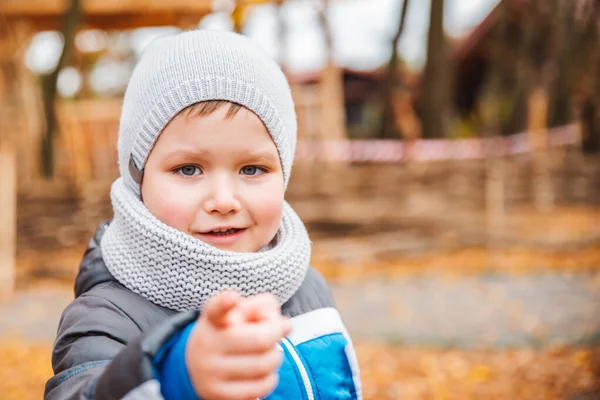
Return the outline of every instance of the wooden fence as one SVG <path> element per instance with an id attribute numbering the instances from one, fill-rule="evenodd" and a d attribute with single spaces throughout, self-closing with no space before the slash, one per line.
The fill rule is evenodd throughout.
<path id="1" fill-rule="evenodd" d="M 313 232 L 352 226 L 366 232 L 368 224 L 401 226 L 407 218 L 426 218 L 434 222 L 442 217 L 486 207 L 486 178 L 488 170 L 480 151 L 486 147 L 472 140 L 468 146 L 473 151 L 460 153 L 475 155 L 461 159 L 454 154 L 458 142 L 423 141 L 410 162 L 402 155 L 407 154 L 401 142 L 376 142 L 320 141 L 301 133 L 298 148 L 298 158 L 286 196 Z M 19 267 L 16 271 L 17 279 L 33 271 L 74 270 L 83 248 L 100 220 L 110 218 L 112 214 L 109 197 L 110 185 L 118 175 L 116 146 L 121 102 L 117 100 L 89 100 L 70 103 L 61 103 L 58 109 L 61 131 L 56 144 L 56 177 L 51 181 L 45 181 L 28 169 L 18 167 L 18 213 L 16 247 Z M 552 195 L 556 202 L 573 203 L 600 201 L 600 163 L 596 160 L 584 160 L 577 151 L 571 136 L 559 132 L 553 136 L 549 170 Z M 505 163 L 500 203 L 507 206 L 534 200 L 536 178 L 533 157 L 525 150 L 526 136 L 506 139 L 513 142 L 513 152 L 501 153 Z M 39 149 L 32 145 L 17 149 L 17 166 L 26 155 L 32 160 L 39 156 Z M 308 115 L 299 110 L 300 126 L 318 128 L 317 115 L 307 110 L 310 120 L 301 122 Z M 3 206 L 4 202 L 0 212 L 11 209 Z M 442 157 L 444 150 L 450 156 Z"/>

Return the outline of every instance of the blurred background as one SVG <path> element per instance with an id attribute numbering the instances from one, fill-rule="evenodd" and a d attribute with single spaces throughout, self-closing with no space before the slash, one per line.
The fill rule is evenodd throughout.
<path id="1" fill-rule="evenodd" d="M 0 360 L 0 399 L 39 399 L 49 375 L 51 346 L 62 309 L 72 298 L 72 283 L 86 245 L 99 222 L 112 217 L 108 188 L 117 175 L 116 143 L 121 102 L 132 69 L 144 48 L 159 36 L 194 28 L 236 30 L 256 40 L 282 67 L 292 87 L 298 113 L 299 137 L 296 160 L 287 198 L 304 220 L 314 241 L 313 263 L 331 283 L 339 308 L 356 343 L 366 399 L 600 399 L 600 39 L 600 3 L 593 0 L 168 0 L 0 0 Z"/>

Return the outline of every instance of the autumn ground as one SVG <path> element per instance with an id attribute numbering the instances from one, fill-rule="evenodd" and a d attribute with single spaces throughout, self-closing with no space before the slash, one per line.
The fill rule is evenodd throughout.
<path id="1" fill-rule="evenodd" d="M 395 347 L 375 344 L 358 343 L 357 347 L 358 357 L 360 362 L 365 399 L 548 399 L 592 400 L 600 398 L 599 376 L 600 349 L 559 348 L 539 351 L 528 349 L 505 351 L 480 350 L 476 351 L 442 350 Z M 0 371 L 0 392 L 4 400 L 42 399 L 43 385 L 51 373 L 48 359 L 51 343 L 33 343 L 20 340 L 7 340 L 0 345 L 0 352 L 3 362 Z"/>
<path id="2" fill-rule="evenodd" d="M 363 240 L 327 241 L 315 250 L 315 264 L 333 284 L 335 293 L 350 330 L 355 334 L 358 357 L 361 367 L 365 399 L 568 399 L 577 400 L 600 399 L 600 348 L 597 343 L 600 319 L 600 210 L 579 208 L 554 212 L 552 218 L 524 212 L 514 214 L 506 234 L 518 239 L 516 244 L 492 249 L 481 246 L 449 247 L 440 251 L 373 257 L 373 252 L 359 262 L 348 262 L 347 257 L 330 258 L 334 246 L 342 256 L 351 248 L 373 249 L 389 238 L 370 243 Z M 52 339 L 61 310 L 72 296 L 70 283 L 35 279 L 22 285 L 14 298 L 0 306 L 0 399 L 13 400 L 41 399 L 45 382 L 51 374 L 49 358 Z M 481 315 L 491 318 L 483 325 L 501 337 L 488 340 L 479 331 Z M 416 340 L 431 332 L 436 336 L 426 346 Z M 457 337 L 466 338 L 469 345 L 451 345 Z M 538 341 L 526 341 L 535 334 Z M 517 243 L 533 243 L 537 245 L 524 246 Z"/>

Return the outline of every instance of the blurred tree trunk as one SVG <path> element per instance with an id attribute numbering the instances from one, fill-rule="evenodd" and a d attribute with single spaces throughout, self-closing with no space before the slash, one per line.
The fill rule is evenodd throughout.
<path id="1" fill-rule="evenodd" d="M 600 84 L 600 43 L 598 39 L 600 35 L 600 2 L 588 0 L 573 0 L 562 5 L 564 10 L 562 37 L 562 51 L 559 55 L 558 67 L 552 93 L 550 124 L 556 125 L 576 119 L 581 124 L 583 139 L 582 147 L 584 151 L 600 151 L 600 131 L 598 123 L 600 119 L 600 95 L 598 91 Z M 561 109 L 568 109 L 568 114 L 562 116 Z"/>
<path id="2" fill-rule="evenodd" d="M 397 127 L 394 112 L 394 95 L 396 91 L 396 87 L 398 83 L 403 84 L 398 78 L 398 44 L 404 29 L 407 11 L 410 0 L 404 0 L 403 3 L 397 30 L 391 44 L 391 53 L 382 90 L 382 103 L 383 107 L 380 121 L 379 138 L 390 138 L 397 137 Z"/>
<path id="3" fill-rule="evenodd" d="M 321 0 L 318 12 L 318 17 L 324 40 L 326 55 L 326 64 L 321 74 L 319 88 L 319 128 L 321 143 L 320 151 L 324 153 L 328 151 L 328 143 L 342 147 L 347 138 L 346 129 L 346 121 L 345 98 L 343 78 L 343 71 L 334 62 L 334 46 L 333 39 L 327 16 L 329 5 L 329 0 Z M 331 195 L 339 192 L 340 182 L 344 175 L 344 160 L 328 160 L 320 165 L 314 163 L 314 171 L 321 193 Z M 331 201 L 326 207 L 336 207 Z"/>
<path id="4" fill-rule="evenodd" d="M 57 81 L 60 72 L 70 58 L 76 33 L 77 27 L 81 17 L 81 9 L 80 0 L 71 0 L 68 11 L 66 13 L 62 32 L 64 39 L 64 45 L 56 68 L 50 73 L 42 77 L 42 90 L 45 118 L 45 133 L 42 137 L 42 162 L 43 172 L 46 177 L 52 177 L 54 170 L 54 139 L 57 128 L 57 120 L 55 108 L 55 102 L 57 94 Z"/>
<path id="5" fill-rule="evenodd" d="M 335 65 L 333 53 L 333 40 L 327 17 L 327 12 L 329 5 L 329 0 L 321 0 L 318 15 L 319 20 L 324 39 L 326 54 L 326 64 L 322 72 L 320 85 L 321 99 L 320 115 L 321 125 L 321 138 L 327 140 L 343 140 L 347 139 L 346 130 L 345 99 L 342 71 L 339 67 Z"/>
<path id="6" fill-rule="evenodd" d="M 481 113 L 483 121 L 485 139 L 489 141 L 500 136 L 501 120 L 499 102 L 502 90 L 502 67 L 505 55 L 505 45 L 507 37 L 508 15 L 506 2 L 501 2 L 500 7 L 500 21 L 497 30 L 493 36 L 491 54 L 491 60 L 487 76 L 487 95 L 480 101 Z M 492 146 L 487 145 L 486 159 L 485 201 L 486 207 L 486 222 L 488 234 L 488 246 L 493 249 L 502 238 L 506 211 L 505 202 L 505 167 L 503 157 L 491 153 Z M 494 256 L 492 251 L 489 256 Z"/>
<path id="7" fill-rule="evenodd" d="M 17 153 L 19 141 L 19 136 L 25 133 L 21 124 L 24 109 L 23 104 L 19 96 L 19 74 L 17 70 L 21 67 L 18 61 L 19 57 L 17 51 L 19 40 L 11 35 L 10 27 L 0 19 L 0 45 L 4 50 L 0 55 L 0 303 L 10 298 L 14 292 L 16 276 L 16 263 L 17 211 L 16 207 L 17 193 Z"/>
<path id="8" fill-rule="evenodd" d="M 18 98 L 18 84 L 17 61 L 12 57 L 6 57 L 6 59 L 0 58 L 0 146 L 5 142 L 11 145 L 15 143 L 16 135 L 20 133 L 18 121 L 16 114 L 23 111 L 18 109 L 18 105 L 22 107 Z"/>
<path id="9" fill-rule="evenodd" d="M 600 26 L 597 22 L 600 18 L 600 4 L 596 1 L 593 6 L 589 26 L 589 32 L 588 39 L 590 43 L 591 52 L 592 56 L 588 59 L 591 66 L 590 76 L 592 76 L 593 88 L 590 97 L 589 104 L 586 110 L 584 123 L 587 122 L 587 127 L 584 132 L 582 147 L 584 152 L 600 154 L 600 40 L 597 39 L 600 37 Z"/>
<path id="10" fill-rule="evenodd" d="M 444 0 L 431 0 L 430 19 L 427 48 L 427 59 L 423 77 L 423 101 L 422 105 L 423 127 L 423 136 L 427 138 L 442 138 L 446 136 L 446 129 L 449 94 L 449 83 L 448 79 L 450 75 L 448 68 L 448 58 L 446 52 L 446 42 L 443 17 L 444 11 Z"/>
<path id="11" fill-rule="evenodd" d="M 551 166 L 549 156 L 547 123 L 548 117 L 548 93 L 546 84 L 541 84 L 531 93 L 528 105 L 528 131 L 530 140 L 533 164 L 533 192 L 536 207 L 540 210 L 545 211 L 549 210 L 553 207 L 554 201 L 554 194 L 551 173 Z"/>
<path id="12" fill-rule="evenodd" d="M 333 64 L 333 41 L 331 32 L 327 18 L 327 14 L 329 7 L 329 0 L 320 0 L 320 6 L 318 12 L 318 16 L 319 22 L 324 39 L 326 54 L 326 65 L 329 65 Z"/>
<path id="13" fill-rule="evenodd" d="M 555 14 L 555 27 L 556 31 L 555 38 L 555 71 L 553 78 L 553 82 L 550 88 L 550 97 L 548 126 L 558 126 L 566 124 L 573 120 L 572 109 L 572 72 L 571 63 L 573 40 L 575 30 L 574 23 L 574 13 L 575 7 L 571 4 L 566 4 L 562 1 L 558 0 L 556 5 L 557 7 Z"/>
<path id="14" fill-rule="evenodd" d="M 534 53 L 532 62 L 534 66 L 529 77 L 533 87 L 529 95 L 527 106 L 527 131 L 532 160 L 533 180 L 532 184 L 534 203 L 539 210 L 549 209 L 550 203 L 548 194 L 547 157 L 547 131 L 548 109 L 549 68 L 554 68 L 552 54 L 556 49 L 552 42 L 556 40 L 556 30 L 555 21 L 557 9 L 556 4 L 558 0 L 535 0 L 532 3 L 534 7 L 534 15 L 538 18 L 534 21 L 534 25 L 540 25 L 542 18 L 552 21 L 551 26 L 543 38 L 536 37 L 537 41 L 542 42 L 535 47 L 543 49 L 542 56 L 536 59 Z M 541 6 L 542 1 L 549 10 L 546 15 L 542 11 Z"/>
<path id="15" fill-rule="evenodd" d="M 583 39 L 577 31 L 583 31 L 580 27 L 586 24 L 582 21 L 576 22 L 575 10 L 578 5 L 577 1 L 554 0 L 550 1 L 536 0 L 539 10 L 543 5 L 551 14 L 544 19 L 550 22 L 550 31 L 546 40 L 547 46 L 544 63 L 532 81 L 537 81 L 537 87 L 531 96 L 528 128 L 530 132 L 533 153 L 534 167 L 534 196 L 536 206 L 543 211 L 553 208 L 555 201 L 555 183 L 553 178 L 557 175 L 552 171 L 553 161 L 564 156 L 562 149 L 557 149 L 551 152 L 548 146 L 548 126 L 564 125 L 573 120 L 572 108 L 573 96 L 576 85 L 574 79 L 580 80 L 586 75 L 581 73 L 573 74 L 577 66 L 577 53 L 584 51 L 586 62 L 597 66 L 597 61 L 593 62 L 593 52 L 577 44 Z M 591 42 L 596 46 L 598 39 L 598 32 L 596 26 L 597 19 L 592 16 L 594 29 Z"/>
<path id="16" fill-rule="evenodd" d="M 283 6 L 284 0 L 275 0 L 276 8 L 276 17 L 277 51 L 277 58 L 281 68 L 285 74 L 287 71 L 286 59 L 288 40 L 288 34 L 286 25 L 282 10 Z"/>
<path id="17" fill-rule="evenodd" d="M 494 90 L 499 90 L 498 97 L 502 92 L 502 97 L 506 96 L 512 106 L 512 110 L 506 118 L 499 121 L 498 134 L 511 134 L 526 130 L 527 122 L 527 106 L 530 94 L 535 86 L 535 78 L 538 72 L 534 70 L 532 58 L 532 53 L 536 47 L 535 43 L 538 33 L 538 27 L 541 22 L 537 14 L 536 3 L 530 2 L 522 6 L 525 10 L 523 20 L 518 38 L 518 43 L 514 44 L 517 48 L 514 54 L 506 54 L 506 57 L 500 57 L 496 62 L 501 63 L 505 68 L 499 72 L 498 79 L 506 78 L 513 65 L 516 70 L 516 83 L 514 88 L 510 88 L 511 92 L 507 93 L 508 88 L 497 84 Z M 506 21 L 504 22 L 505 27 L 500 29 L 507 29 L 509 16 L 508 6 L 504 9 Z M 505 34 L 505 40 L 509 40 L 509 36 Z"/>

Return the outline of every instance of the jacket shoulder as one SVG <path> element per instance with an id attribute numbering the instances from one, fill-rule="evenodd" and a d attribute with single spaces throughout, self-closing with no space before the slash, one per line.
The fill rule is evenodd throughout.
<path id="1" fill-rule="evenodd" d="M 46 383 L 45 399 L 70 399 L 81 398 L 82 393 L 89 393 L 95 386 L 97 391 L 113 391 L 118 389 L 118 393 L 124 393 L 151 378 L 152 374 L 145 356 L 149 353 L 142 339 L 151 339 L 150 344 L 157 343 L 165 337 L 157 327 L 163 324 L 174 312 L 159 307 L 122 286 L 118 282 L 113 281 L 98 284 L 72 301 L 63 311 L 52 353 L 52 366 L 55 375 Z M 119 398 L 122 396 L 105 396 L 104 398 Z M 157 332 L 161 335 L 156 339 Z"/>
<path id="2" fill-rule="evenodd" d="M 295 294 L 282 306 L 282 313 L 287 316 L 294 317 L 318 309 L 331 307 L 335 308 L 335 304 L 332 292 L 323 276 L 315 269 L 310 265 L 306 275 L 302 284 Z"/>
<path id="3" fill-rule="evenodd" d="M 94 289 L 76 298 L 64 310 L 61 317 L 52 356 L 52 363 L 55 373 L 68 369 L 81 363 L 110 359 L 129 341 L 140 333 L 140 329 L 124 310 L 104 295 L 101 285 Z"/>

